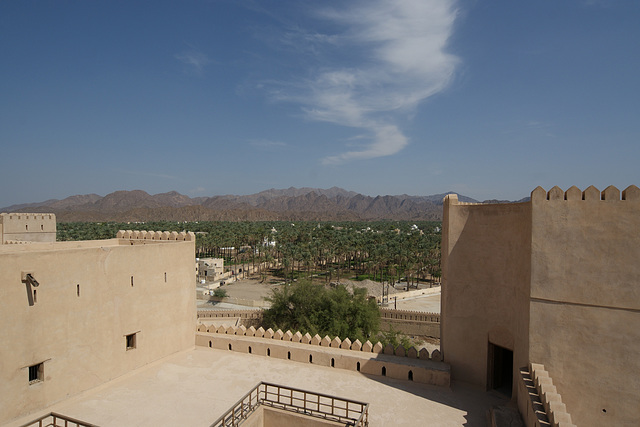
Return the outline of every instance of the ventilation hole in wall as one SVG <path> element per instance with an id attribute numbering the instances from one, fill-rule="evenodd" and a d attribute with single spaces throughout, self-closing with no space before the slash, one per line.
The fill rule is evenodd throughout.
<path id="1" fill-rule="evenodd" d="M 32 383 L 40 382 L 44 380 L 44 363 L 39 363 L 35 365 L 29 366 L 28 373 L 29 384 L 34 384 Z"/>
<path id="2" fill-rule="evenodd" d="M 134 285 L 134 276 L 131 276 L 130 279 L 131 287 L 135 286 Z"/>
<path id="3" fill-rule="evenodd" d="M 607 412 L 606 409 L 602 409 L 602 412 L 605 413 Z"/>
<path id="4" fill-rule="evenodd" d="M 37 290 L 34 289 L 33 292 L 33 302 L 36 303 L 37 301 Z"/>
<path id="5" fill-rule="evenodd" d="M 382 376 L 386 376 L 386 367 L 383 366 L 382 369 L 382 373 L 381 371 Z"/>
<path id="6" fill-rule="evenodd" d="M 164 276 L 164 280 L 166 284 L 167 281 L 167 274 L 165 271 Z"/>
<path id="7" fill-rule="evenodd" d="M 137 346 L 136 333 L 134 333 L 132 334 L 126 335 L 126 350 L 128 350 L 135 349 Z"/>
<path id="8" fill-rule="evenodd" d="M 210 339 L 209 344 L 210 349 L 212 346 L 212 342 Z"/>
<path id="9" fill-rule="evenodd" d="M 361 368 L 360 363 L 361 362 L 357 362 L 357 364 L 356 368 L 359 373 L 360 370 L 360 366 Z"/>
<path id="10" fill-rule="evenodd" d="M 408 379 L 409 381 L 413 381 L 413 373 L 410 369 L 408 373 Z"/>
<path id="11" fill-rule="evenodd" d="M 287 357 L 290 361 L 291 357 L 291 353 L 290 350 L 287 354 Z"/>
<path id="12" fill-rule="evenodd" d="M 313 363 L 312 360 L 312 355 L 309 355 L 309 363 Z"/>
<path id="13" fill-rule="evenodd" d="M 250 345 L 248 348 L 248 353 L 251 354 L 252 353 L 252 349 Z"/>
<path id="14" fill-rule="evenodd" d="M 267 348 L 267 356 L 270 356 L 270 350 L 271 349 Z"/>
<path id="15" fill-rule="evenodd" d="M 335 367 L 335 360 L 333 357 L 331 360 L 331 367 Z"/>
<path id="16" fill-rule="evenodd" d="M 228 346 L 229 350 L 232 350 L 232 344 L 229 344 Z"/>
<path id="17" fill-rule="evenodd" d="M 80 286 L 81 285 L 77 284 L 77 290 L 76 288 L 77 292 L 77 295 L 79 298 L 80 294 Z"/>

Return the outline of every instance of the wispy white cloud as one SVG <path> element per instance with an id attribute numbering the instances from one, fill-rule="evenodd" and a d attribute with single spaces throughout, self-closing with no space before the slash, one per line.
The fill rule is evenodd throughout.
<path id="1" fill-rule="evenodd" d="M 297 42 L 304 46 L 323 44 L 322 67 L 315 71 L 309 71 L 309 76 L 293 81 L 281 82 L 278 86 L 268 85 L 275 100 L 299 103 L 307 119 L 356 128 L 368 135 L 368 141 L 358 149 L 324 157 L 323 164 L 339 164 L 347 161 L 394 155 L 406 147 L 409 141 L 397 124 L 401 118 L 406 118 L 420 102 L 445 89 L 451 80 L 459 59 L 445 51 L 456 17 L 455 0 L 364 0 L 357 3 L 345 3 L 345 10 L 325 9 L 315 12 L 316 17 L 330 23 L 330 27 L 341 29 L 333 34 L 324 35 L 315 31 L 298 37 L 287 37 L 286 43 Z"/>
<path id="2" fill-rule="evenodd" d="M 273 149 L 285 147 L 286 145 L 284 142 L 274 141 L 269 140 L 265 139 L 258 139 L 254 140 L 249 140 L 249 144 L 253 147 L 261 149 Z"/>
<path id="3" fill-rule="evenodd" d="M 175 55 L 174 56 L 175 58 L 188 66 L 188 70 L 197 74 L 197 75 L 201 75 L 204 71 L 206 65 L 211 62 L 207 56 L 207 55 L 192 47 L 191 48 Z"/>

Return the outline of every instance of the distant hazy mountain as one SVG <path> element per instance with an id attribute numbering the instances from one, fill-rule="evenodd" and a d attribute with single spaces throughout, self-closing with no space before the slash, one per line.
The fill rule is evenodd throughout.
<path id="1" fill-rule="evenodd" d="M 395 220 L 440 220 L 442 216 L 442 202 L 445 195 L 453 192 L 427 196 L 367 196 L 335 187 L 329 189 L 291 188 L 285 189 L 271 189 L 255 194 L 243 196 L 231 195 L 191 198 L 174 191 L 153 195 L 140 190 L 114 192 L 102 197 L 95 194 L 71 196 L 62 200 L 48 200 L 44 202 L 15 205 L 0 209 L 3 212 L 54 212 L 60 222 L 77 221 L 95 221 L 210 220 L 376 220 L 384 219 Z M 458 194 L 460 200 L 466 202 L 478 201 Z"/>

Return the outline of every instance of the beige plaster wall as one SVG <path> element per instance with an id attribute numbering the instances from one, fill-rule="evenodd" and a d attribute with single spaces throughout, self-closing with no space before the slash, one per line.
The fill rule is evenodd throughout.
<path id="1" fill-rule="evenodd" d="M 0 213 L 0 244 L 10 241 L 45 242 L 55 242 L 56 238 L 56 218 L 54 214 L 29 213 Z"/>
<path id="2" fill-rule="evenodd" d="M 459 203 L 455 194 L 445 197 L 442 243 L 442 268 L 443 274 L 441 320 L 441 345 L 444 361 L 450 364 L 452 378 L 487 387 L 487 358 L 489 342 L 511 350 L 514 354 L 513 390 L 516 390 L 517 368 L 528 364 L 528 299 L 530 268 L 530 258 L 531 212 L 529 203 L 507 204 L 471 204 Z"/>
<path id="3" fill-rule="evenodd" d="M 640 244 L 640 197 L 632 197 L 634 188 L 627 189 L 624 201 L 617 189 L 610 187 L 603 192 L 591 187 L 582 192 L 574 187 L 565 192 L 556 187 L 547 192 L 538 187 L 532 194 L 532 260 L 530 324 L 530 358 L 532 362 L 543 364 L 554 382 L 575 424 L 580 426 L 633 425 L 640 419 L 640 374 Z"/>
<path id="4" fill-rule="evenodd" d="M 189 241 L 123 245 L 119 238 L 105 241 L 54 243 L 34 243 L 26 245 L 4 245 L 0 250 L 0 369 L 0 423 L 22 416 L 122 375 L 145 364 L 194 345 L 195 304 L 193 278 L 194 241 Z M 44 380 L 30 385 L 28 381 L 28 366 L 44 362 Z M 31 289 L 21 281 L 22 272 L 31 272 L 41 285 Z M 126 350 L 126 335 L 136 333 L 136 349 Z M 35 301 L 31 306 L 29 299 L 37 292 Z"/>
<path id="5" fill-rule="evenodd" d="M 414 382 L 448 387 L 450 383 L 450 377 L 449 366 L 445 363 L 406 357 L 400 357 L 383 354 L 361 352 L 344 349 L 305 344 L 288 341 L 255 337 L 198 332 L 196 336 L 196 345 L 223 350 L 227 350 L 263 356 L 290 360 L 294 362 L 309 363 L 316 365 L 356 371 L 366 374 L 382 376 L 384 367 L 385 376 L 401 380 L 408 380 L 411 371 Z"/>

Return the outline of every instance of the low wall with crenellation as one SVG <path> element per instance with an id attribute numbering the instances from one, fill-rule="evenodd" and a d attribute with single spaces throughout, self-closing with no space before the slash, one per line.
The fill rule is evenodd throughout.
<path id="1" fill-rule="evenodd" d="M 373 344 L 369 341 L 362 343 L 358 340 L 351 342 L 348 338 L 344 340 L 316 335 L 277 331 L 268 329 L 249 327 L 215 326 L 199 325 L 196 335 L 196 345 L 200 346 L 290 360 L 303 363 L 309 363 L 341 369 L 346 369 L 373 375 L 387 376 L 392 378 L 448 387 L 450 383 L 450 367 L 443 362 L 439 351 L 435 350 L 430 354 L 426 347 L 418 351 L 414 346 L 407 351 L 401 345 L 396 348 L 389 344 L 385 347 L 379 342 Z"/>

